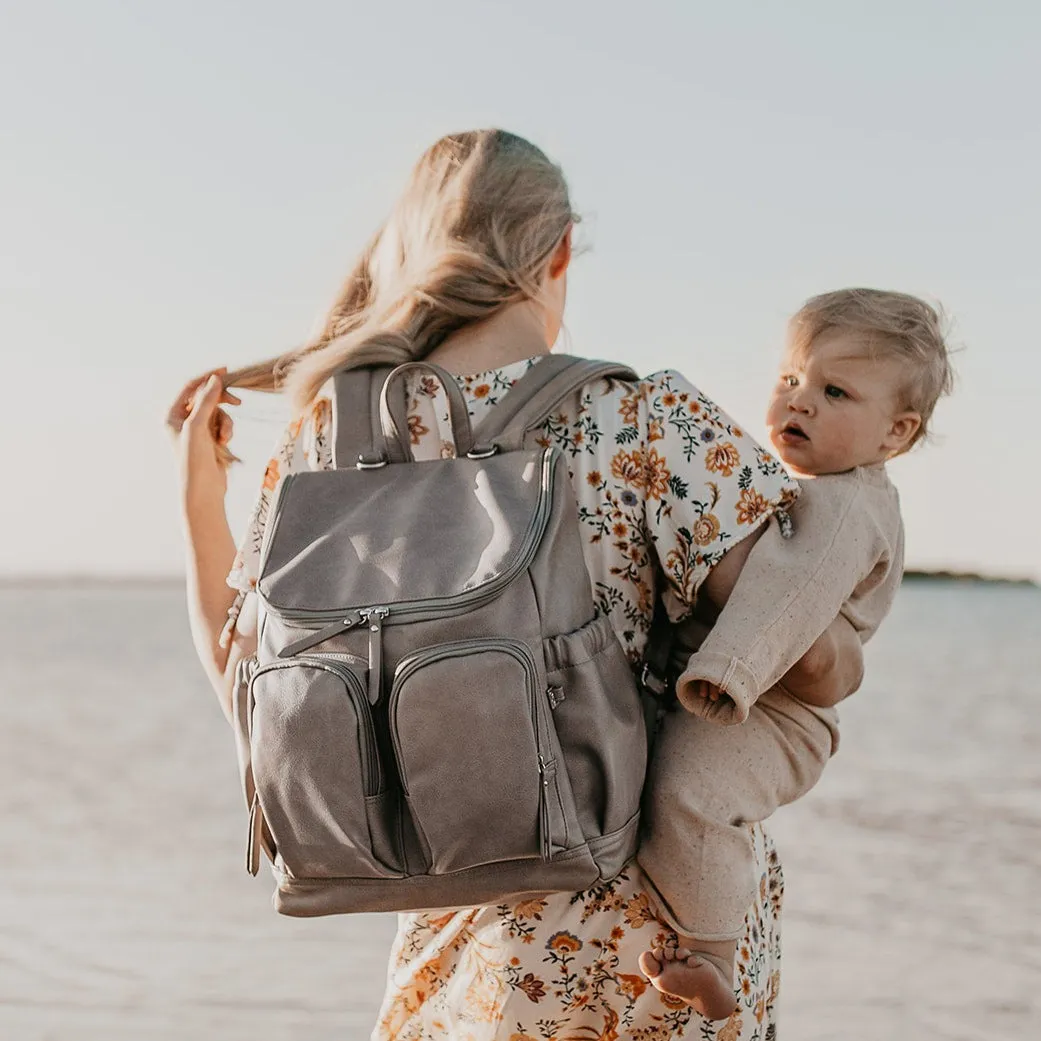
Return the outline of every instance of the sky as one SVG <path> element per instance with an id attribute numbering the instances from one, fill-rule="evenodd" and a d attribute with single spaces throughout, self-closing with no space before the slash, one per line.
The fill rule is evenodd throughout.
<path id="1" fill-rule="evenodd" d="M 6 380 L 0 417 L 7 491 L 0 512 L 0 574 L 169 575 L 183 570 L 175 473 L 161 419 L 183 382 L 209 367 L 258 360 L 303 342 L 316 327 L 358 251 L 386 215 L 420 151 L 444 132 L 496 124 L 531 138 L 563 166 L 582 220 L 566 318 L 568 350 L 627 362 L 643 372 L 676 367 L 760 437 L 787 316 L 812 294 L 853 284 L 898 289 L 941 301 L 951 318 L 959 388 L 936 409 L 934 444 L 891 465 L 907 521 L 907 564 L 1041 578 L 1039 457 L 1041 250 L 1041 8 L 1031 0 L 740 3 L 476 2 L 349 4 L 313 0 L 144 4 L 39 0 L 0 8 L 0 88 L 4 101 L 0 172 L 0 346 Z M 240 532 L 284 414 L 278 400 L 252 395 L 239 412 L 228 516 Z"/>

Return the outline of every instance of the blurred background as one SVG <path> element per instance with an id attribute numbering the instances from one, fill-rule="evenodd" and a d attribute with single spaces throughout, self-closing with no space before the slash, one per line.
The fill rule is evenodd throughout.
<path id="1" fill-rule="evenodd" d="M 1041 1021 L 1041 729 L 1037 710 L 1041 648 L 1038 449 L 1041 197 L 1041 9 L 1027 0 L 744 3 L 477 3 L 347 5 L 324 0 L 137 4 L 44 0 L 0 8 L 0 86 L 6 99 L 0 187 L 0 333 L 8 391 L 0 417 L 6 484 L 0 533 L 0 1039 L 365 1038 L 380 996 L 392 918 L 281 921 L 240 867 L 244 832 L 230 737 L 193 657 L 184 616 L 177 500 L 162 418 L 183 382 L 209 367 L 264 358 L 306 340 L 424 147 L 449 130 L 496 124 L 530 137 L 564 167 L 582 220 L 563 347 L 652 370 L 676 366 L 758 435 L 787 317 L 808 295 L 851 284 L 899 289 L 942 302 L 951 319 L 959 388 L 935 413 L 936 442 L 891 467 L 904 504 L 909 568 L 969 572 L 988 581 L 910 581 L 868 654 L 868 681 L 844 713 L 843 749 L 820 788 L 772 823 L 787 870 L 783 1023 L 799 1039 L 1032 1037 Z M 279 400 L 251 395 L 239 410 L 228 514 L 240 532 L 287 411 Z"/>

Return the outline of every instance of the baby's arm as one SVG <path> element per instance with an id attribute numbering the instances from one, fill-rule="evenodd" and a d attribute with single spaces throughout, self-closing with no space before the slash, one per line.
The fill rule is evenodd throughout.
<path id="1" fill-rule="evenodd" d="M 726 724 L 742 722 L 759 695 L 776 684 L 830 626 L 855 588 L 887 553 L 888 547 L 871 511 L 863 508 L 856 475 L 808 480 L 792 512 L 796 534 L 783 540 L 776 525 L 770 524 L 749 555 L 735 583 L 725 571 L 714 586 L 707 579 L 703 589 L 709 597 L 722 599 L 726 605 L 700 649 L 691 656 L 677 684 L 678 699 L 690 712 Z"/>

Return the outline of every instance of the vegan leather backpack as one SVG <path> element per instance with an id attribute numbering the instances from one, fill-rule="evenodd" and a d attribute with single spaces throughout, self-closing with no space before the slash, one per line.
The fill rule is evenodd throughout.
<path id="1" fill-rule="evenodd" d="M 531 367 L 474 431 L 456 379 L 427 362 L 341 372 L 335 377 L 333 470 L 289 474 L 277 489 L 266 526 L 258 582 L 258 651 L 242 665 L 234 697 L 250 819 L 248 867 L 256 875 L 263 848 L 274 864 L 276 910 L 293 916 L 471 906 L 553 891 L 579 891 L 614 876 L 635 854 L 647 745 L 643 706 L 631 667 L 606 617 L 596 616 L 573 490 L 561 451 L 536 444 L 544 422 L 583 386 L 602 377 L 637 378 L 623 366 L 552 354 Z M 435 377 L 446 387 L 457 458 L 413 460 L 402 377 L 413 370 Z"/>

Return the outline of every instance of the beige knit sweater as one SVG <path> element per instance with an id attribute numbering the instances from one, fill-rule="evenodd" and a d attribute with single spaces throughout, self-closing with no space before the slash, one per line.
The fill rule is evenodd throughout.
<path id="1" fill-rule="evenodd" d="M 872 636 L 891 607 L 900 582 L 903 564 L 903 532 L 898 495 L 882 466 L 802 480 L 800 494 L 790 512 L 795 528 L 791 538 L 782 538 L 778 525 L 772 523 L 754 547 L 725 606 L 699 650 L 691 656 L 677 683 L 678 700 L 692 713 L 725 725 L 743 722 L 758 697 L 776 684 L 841 612 L 865 641 Z M 691 688 L 695 680 L 709 681 L 726 694 L 717 701 L 701 698 Z"/>

